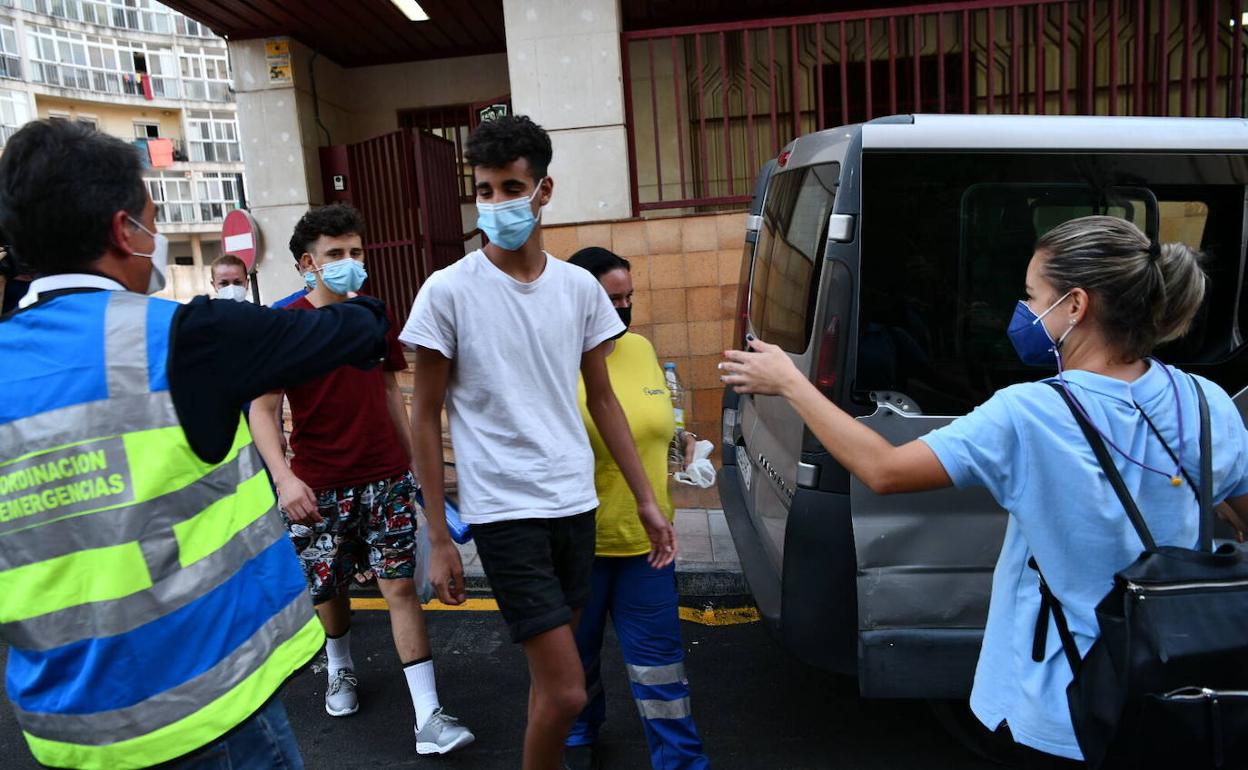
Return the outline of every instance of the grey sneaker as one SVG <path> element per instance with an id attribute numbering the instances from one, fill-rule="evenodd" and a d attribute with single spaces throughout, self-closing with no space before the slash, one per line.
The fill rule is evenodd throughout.
<path id="1" fill-rule="evenodd" d="M 325 709 L 330 716 L 341 717 L 356 713 L 359 706 L 356 689 L 359 682 L 352 669 L 343 668 L 336 671 L 330 679 L 325 698 Z"/>
<path id="2" fill-rule="evenodd" d="M 442 709 L 438 708 L 422 727 L 416 731 L 417 751 L 420 755 L 444 754 L 471 744 L 475 739 L 474 734 L 458 721 L 459 720 L 445 713 Z"/>

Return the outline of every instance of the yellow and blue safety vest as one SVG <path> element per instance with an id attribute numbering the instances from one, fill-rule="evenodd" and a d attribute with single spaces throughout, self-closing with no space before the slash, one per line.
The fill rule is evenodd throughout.
<path id="1" fill-rule="evenodd" d="M 303 575 L 276 513 L 274 496 L 245 423 L 241 421 L 232 448 L 221 463 L 205 463 L 191 450 L 173 406 L 166 368 L 175 303 L 120 291 L 93 291 L 60 295 L 0 322 L 0 636 L 8 644 L 7 691 L 33 755 L 44 765 L 78 768 L 134 768 L 171 760 L 214 741 L 255 712 L 322 644 L 323 634 L 311 608 Z"/>

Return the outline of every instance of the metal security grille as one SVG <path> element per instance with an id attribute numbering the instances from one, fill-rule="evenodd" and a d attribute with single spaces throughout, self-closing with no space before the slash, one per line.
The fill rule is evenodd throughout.
<path id="1" fill-rule="evenodd" d="M 1192 116 L 1242 116 L 1245 108 L 1245 0 L 972 0 L 873 10 L 628 32 L 623 35 L 626 111 L 630 142 L 634 211 L 744 204 L 759 167 L 792 138 L 808 132 L 897 113 L 993 113 Z"/>
<path id="2" fill-rule="evenodd" d="M 404 323 L 418 289 L 429 274 L 463 256 L 456 147 L 453 142 L 417 130 L 405 129 L 346 146 L 351 178 L 355 179 L 351 203 L 361 211 L 366 221 L 365 247 L 369 269 L 369 292 L 386 302 L 400 324 Z"/>

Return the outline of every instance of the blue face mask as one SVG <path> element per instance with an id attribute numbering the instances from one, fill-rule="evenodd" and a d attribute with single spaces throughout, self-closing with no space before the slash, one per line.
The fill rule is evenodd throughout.
<path id="1" fill-rule="evenodd" d="M 364 264 L 353 258 L 347 258 L 328 263 L 319 269 L 321 278 L 327 289 L 336 294 L 343 295 L 358 291 L 367 277 L 367 273 Z"/>
<path id="2" fill-rule="evenodd" d="M 1036 315 L 1022 299 L 1017 303 L 1007 333 L 1023 363 L 1032 366 L 1044 366 L 1053 367 L 1057 365 L 1057 352 L 1073 327 L 1068 328 L 1058 340 L 1054 341 L 1043 323 L 1043 318 L 1070 296 L 1069 291 L 1041 314 Z"/>
<path id="3" fill-rule="evenodd" d="M 537 216 L 532 210 L 530 204 L 540 191 L 544 176 L 538 183 L 532 195 L 527 198 L 519 198 L 498 203 L 477 202 L 478 216 L 478 226 L 492 243 L 507 251 L 516 251 L 527 241 L 537 222 Z"/>
<path id="4" fill-rule="evenodd" d="M 304 281 L 306 286 L 309 291 L 315 290 L 317 286 L 317 280 L 315 271 L 308 271 L 303 274 Z"/>

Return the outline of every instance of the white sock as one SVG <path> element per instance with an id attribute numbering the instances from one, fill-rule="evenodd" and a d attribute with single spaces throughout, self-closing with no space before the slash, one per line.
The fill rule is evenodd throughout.
<path id="1" fill-rule="evenodd" d="M 416 716 L 416 724 L 418 731 L 440 706 L 436 685 L 432 658 L 426 658 L 403 668 L 415 710 Z"/>
<path id="2" fill-rule="evenodd" d="M 345 668 L 355 670 L 350 650 L 350 628 L 340 636 L 335 638 L 326 638 L 326 649 L 328 661 L 327 673 L 331 679 L 337 671 Z"/>

